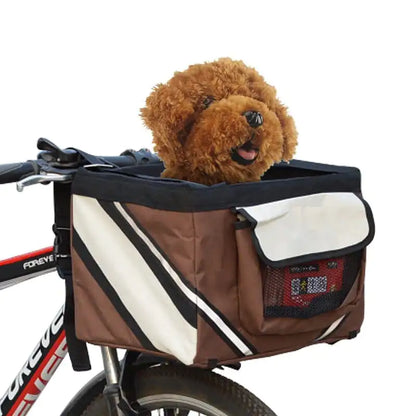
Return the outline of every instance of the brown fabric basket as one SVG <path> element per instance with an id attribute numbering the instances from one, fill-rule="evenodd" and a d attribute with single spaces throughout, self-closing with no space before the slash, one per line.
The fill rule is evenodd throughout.
<path id="1" fill-rule="evenodd" d="M 374 236 L 374 225 L 369 205 L 361 198 L 359 173 L 356 169 L 295 161 L 289 165 L 275 165 L 260 183 L 206 187 L 186 182 L 159 179 L 160 165 L 113 171 L 79 171 L 73 185 L 72 254 L 76 333 L 79 339 L 94 343 L 141 351 L 174 358 L 186 364 L 207 367 L 277 354 L 321 342 L 330 343 L 355 336 L 359 331 L 364 315 L 364 293 L 365 248 Z"/>

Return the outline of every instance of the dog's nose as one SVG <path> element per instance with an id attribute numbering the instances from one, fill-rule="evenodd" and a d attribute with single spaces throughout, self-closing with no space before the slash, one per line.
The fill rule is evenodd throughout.
<path id="1" fill-rule="evenodd" d="M 248 123 L 251 127 L 256 128 L 262 125 L 263 123 L 263 117 L 260 112 L 254 111 L 248 111 L 243 114 L 246 118 Z"/>

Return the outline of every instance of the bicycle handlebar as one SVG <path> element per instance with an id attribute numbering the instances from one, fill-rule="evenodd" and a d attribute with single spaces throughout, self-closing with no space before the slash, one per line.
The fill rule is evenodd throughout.
<path id="1" fill-rule="evenodd" d="M 5 184 L 19 181 L 22 178 L 31 174 L 35 174 L 35 165 L 31 162 L 25 162 L 23 163 L 16 163 L 0 165 L 0 184 Z"/>
<path id="2" fill-rule="evenodd" d="M 41 159 L 38 159 L 25 162 L 0 165 L 0 184 L 18 182 L 26 177 L 40 173 L 45 165 L 50 165 L 54 167 L 54 172 L 59 173 L 60 167 Z M 106 163 L 119 167 L 124 167 L 138 165 L 148 163 L 153 163 L 159 161 L 158 155 L 152 154 L 148 149 L 142 149 L 138 151 L 128 150 L 124 152 L 119 156 L 99 157 L 99 159 Z M 81 166 L 88 164 L 85 160 L 78 165 L 71 168 L 74 172 Z M 69 167 L 62 166 L 63 173 Z"/>

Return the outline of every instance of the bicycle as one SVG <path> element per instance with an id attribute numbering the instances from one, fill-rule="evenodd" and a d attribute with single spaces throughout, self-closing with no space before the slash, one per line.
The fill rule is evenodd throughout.
<path id="1" fill-rule="evenodd" d="M 162 414 L 168 416 L 202 414 L 208 416 L 230 416 L 255 415 L 274 416 L 274 412 L 250 392 L 232 381 L 212 371 L 185 366 L 175 361 L 133 351 L 127 351 L 123 360 L 119 362 L 116 349 L 109 346 L 101 346 L 104 370 L 83 387 L 62 412 L 61 416 L 123 416 Z M 29 185 L 54 183 L 55 196 L 55 219 L 54 230 L 57 237 L 53 246 L 5 260 L 0 261 L 0 290 L 32 278 L 58 270 L 62 278 L 62 264 L 70 261 L 68 247 L 70 230 L 59 224 L 59 210 L 69 210 L 69 200 L 61 197 L 70 186 L 73 178 L 79 168 L 87 165 L 91 168 L 98 168 L 102 165 L 119 167 L 155 162 L 157 157 L 145 149 L 138 151 L 129 150 L 116 157 L 95 157 L 73 148 L 61 149 L 47 139 L 38 139 L 38 159 L 20 163 L 0 165 L 0 184 L 16 182 L 19 192 Z M 0 400 L 0 416 L 22 416 L 28 413 L 59 366 L 67 355 L 69 343 L 77 343 L 76 337 L 65 324 L 74 312 L 66 305 L 60 309 L 21 370 Z M 241 365 L 232 365 L 236 370 Z M 82 369 L 89 369 L 86 363 Z"/>

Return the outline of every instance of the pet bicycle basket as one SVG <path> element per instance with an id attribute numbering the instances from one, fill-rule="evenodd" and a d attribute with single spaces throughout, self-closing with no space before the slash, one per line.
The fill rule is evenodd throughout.
<path id="1" fill-rule="evenodd" d="M 80 340 L 172 357 L 186 364 L 205 367 L 237 362 L 246 359 L 273 355 L 321 342 L 332 342 L 356 336 L 362 323 L 364 307 L 363 299 L 365 248 L 374 236 L 374 224 L 370 208 L 361 196 L 359 171 L 354 168 L 293 161 L 289 164 L 278 164 L 269 169 L 261 182 L 206 186 L 179 180 L 159 179 L 163 164 L 146 165 L 115 170 L 97 171 L 82 169 L 77 173 L 72 190 L 72 255 L 76 334 Z"/>

